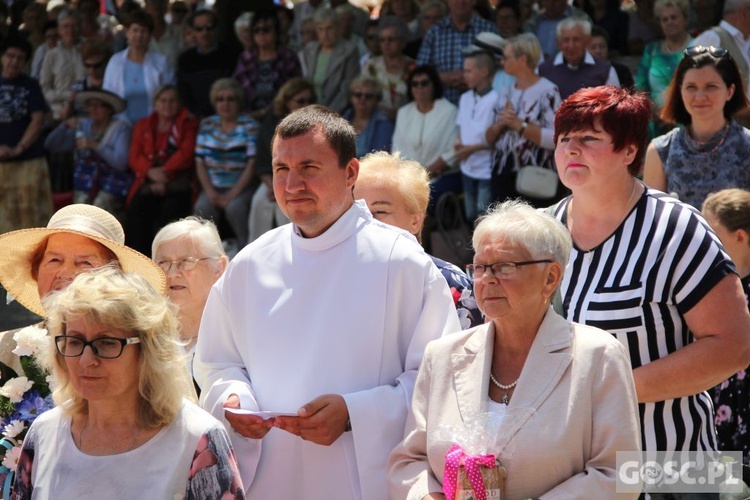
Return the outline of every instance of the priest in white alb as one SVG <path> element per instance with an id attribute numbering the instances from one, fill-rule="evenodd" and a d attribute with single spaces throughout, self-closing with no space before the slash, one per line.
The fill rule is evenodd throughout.
<path id="1" fill-rule="evenodd" d="M 248 498 L 322 500 L 387 499 L 386 460 L 392 448 L 400 442 L 417 372 L 426 343 L 443 335 L 461 330 L 447 283 L 412 236 L 374 220 L 363 201 L 353 201 L 352 190 L 357 178 L 356 133 L 347 122 L 325 107 L 309 106 L 291 114 L 278 126 L 273 145 L 273 186 L 277 203 L 293 223 L 273 230 L 244 248 L 233 260 L 210 294 L 203 316 L 194 366 L 195 377 L 202 389 L 201 404 L 228 426 Z"/>

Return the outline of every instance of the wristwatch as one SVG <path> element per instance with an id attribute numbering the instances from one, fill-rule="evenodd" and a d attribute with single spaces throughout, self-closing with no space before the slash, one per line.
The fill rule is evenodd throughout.
<path id="1" fill-rule="evenodd" d="M 528 125 L 528 120 L 526 119 L 524 119 L 521 124 L 520 128 L 518 131 L 519 135 L 523 135 L 524 132 Z"/>

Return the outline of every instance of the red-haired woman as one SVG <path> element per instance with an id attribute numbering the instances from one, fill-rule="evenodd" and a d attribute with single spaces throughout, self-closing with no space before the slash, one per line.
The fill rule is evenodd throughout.
<path id="1" fill-rule="evenodd" d="M 641 412 L 642 442 L 645 450 L 717 450 L 713 410 L 706 390 L 746 367 L 750 361 L 750 317 L 735 267 L 704 219 L 694 209 L 656 190 L 649 189 L 636 179 L 645 151 L 650 112 L 647 96 L 614 87 L 598 87 L 580 90 L 565 100 L 555 115 L 556 163 L 561 180 L 573 193 L 555 207 L 555 215 L 569 228 L 574 244 L 560 289 L 562 309 L 568 320 L 608 330 L 629 349 Z"/>

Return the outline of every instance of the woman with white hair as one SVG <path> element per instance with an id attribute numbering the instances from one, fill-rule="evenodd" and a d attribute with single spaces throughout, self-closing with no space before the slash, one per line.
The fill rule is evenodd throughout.
<path id="1" fill-rule="evenodd" d="M 383 89 L 379 107 L 391 120 L 395 119 L 398 109 L 407 102 L 407 89 L 406 80 L 410 72 L 415 66 L 415 61 L 409 57 L 404 55 L 403 52 L 409 37 L 409 28 L 404 20 L 395 16 L 386 16 L 380 20 L 378 28 L 378 41 L 382 55 L 371 57 L 363 67 L 362 74 L 378 79 Z"/>
<path id="2" fill-rule="evenodd" d="M 217 228 L 211 221 L 192 216 L 167 224 L 156 234 L 152 246 L 152 258 L 167 276 L 167 296 L 178 308 L 177 315 L 180 325 L 180 337 L 185 343 L 185 349 L 190 352 L 194 352 L 203 311 L 211 288 L 225 270 L 228 262 Z"/>
<path id="3" fill-rule="evenodd" d="M 90 498 L 104 494 L 113 499 L 140 497 L 201 499 L 222 497 L 245 498 L 234 453 L 223 425 L 193 403 L 195 399 L 177 333 L 178 324 L 170 304 L 139 275 L 123 273 L 114 266 L 77 276 L 67 289 L 52 294 L 44 300 L 50 334 L 42 360 L 55 380 L 53 395 L 56 405 L 33 422 L 24 441 L 16 473 L 13 498 Z"/>
<path id="4" fill-rule="evenodd" d="M 351 82 L 360 72 L 358 49 L 354 44 L 341 38 L 338 24 L 339 20 L 337 14 L 329 8 L 318 8 L 313 17 L 318 41 L 306 43 L 300 54 L 303 71 L 303 76 L 311 80 L 315 86 L 316 92 L 316 101 L 340 113 L 347 107 L 347 90 Z"/>
<path id="5" fill-rule="evenodd" d="M 39 82 L 44 93 L 44 97 L 51 107 L 54 118 L 58 119 L 62 117 L 69 103 L 69 89 L 76 81 L 85 77 L 85 70 L 80 51 L 80 20 L 78 15 L 74 10 L 64 9 L 59 12 L 57 19 L 59 39 L 57 47 L 48 52 L 43 61 L 39 78 Z"/>
<path id="6" fill-rule="evenodd" d="M 519 168 L 525 165 L 533 165 L 554 170 L 554 120 L 555 112 L 561 102 L 560 92 L 555 84 L 535 72 L 541 49 L 538 39 L 532 34 L 521 34 L 508 41 L 503 51 L 505 72 L 516 79 L 515 83 L 500 90 L 496 108 L 497 120 L 486 131 L 486 143 L 494 145 L 493 190 L 493 199 L 502 201 L 520 196 L 515 187 Z M 546 200 L 539 203 L 541 205 L 550 201 Z"/>
<path id="7" fill-rule="evenodd" d="M 566 498 L 636 498 L 638 493 L 616 495 L 616 452 L 626 450 L 639 451 L 640 441 L 635 387 L 627 353 L 623 345 L 605 331 L 567 321 L 551 308 L 552 297 L 561 281 L 572 243 L 563 225 L 521 201 L 511 201 L 491 208 L 480 220 L 473 235 L 474 263 L 468 267 L 479 308 L 490 322 L 428 343 L 417 378 L 403 442 L 395 448 L 388 460 L 391 498 L 424 499 L 453 498 L 448 492 L 455 487 L 446 471 L 446 452 L 469 453 L 444 438 L 445 426 L 476 425 L 480 414 L 488 413 L 501 424 L 486 431 L 502 438 L 488 451 L 508 472 L 501 498 L 539 498 L 543 496 Z"/>

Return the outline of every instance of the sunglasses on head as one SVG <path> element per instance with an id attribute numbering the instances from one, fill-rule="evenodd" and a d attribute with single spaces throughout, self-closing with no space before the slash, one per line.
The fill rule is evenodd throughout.
<path id="1" fill-rule="evenodd" d="M 693 57 L 705 53 L 707 53 L 714 57 L 719 58 L 726 56 L 728 53 L 727 49 L 721 47 L 707 46 L 703 46 L 699 45 L 697 46 L 689 47 L 684 50 L 684 55 L 689 57 Z"/>

